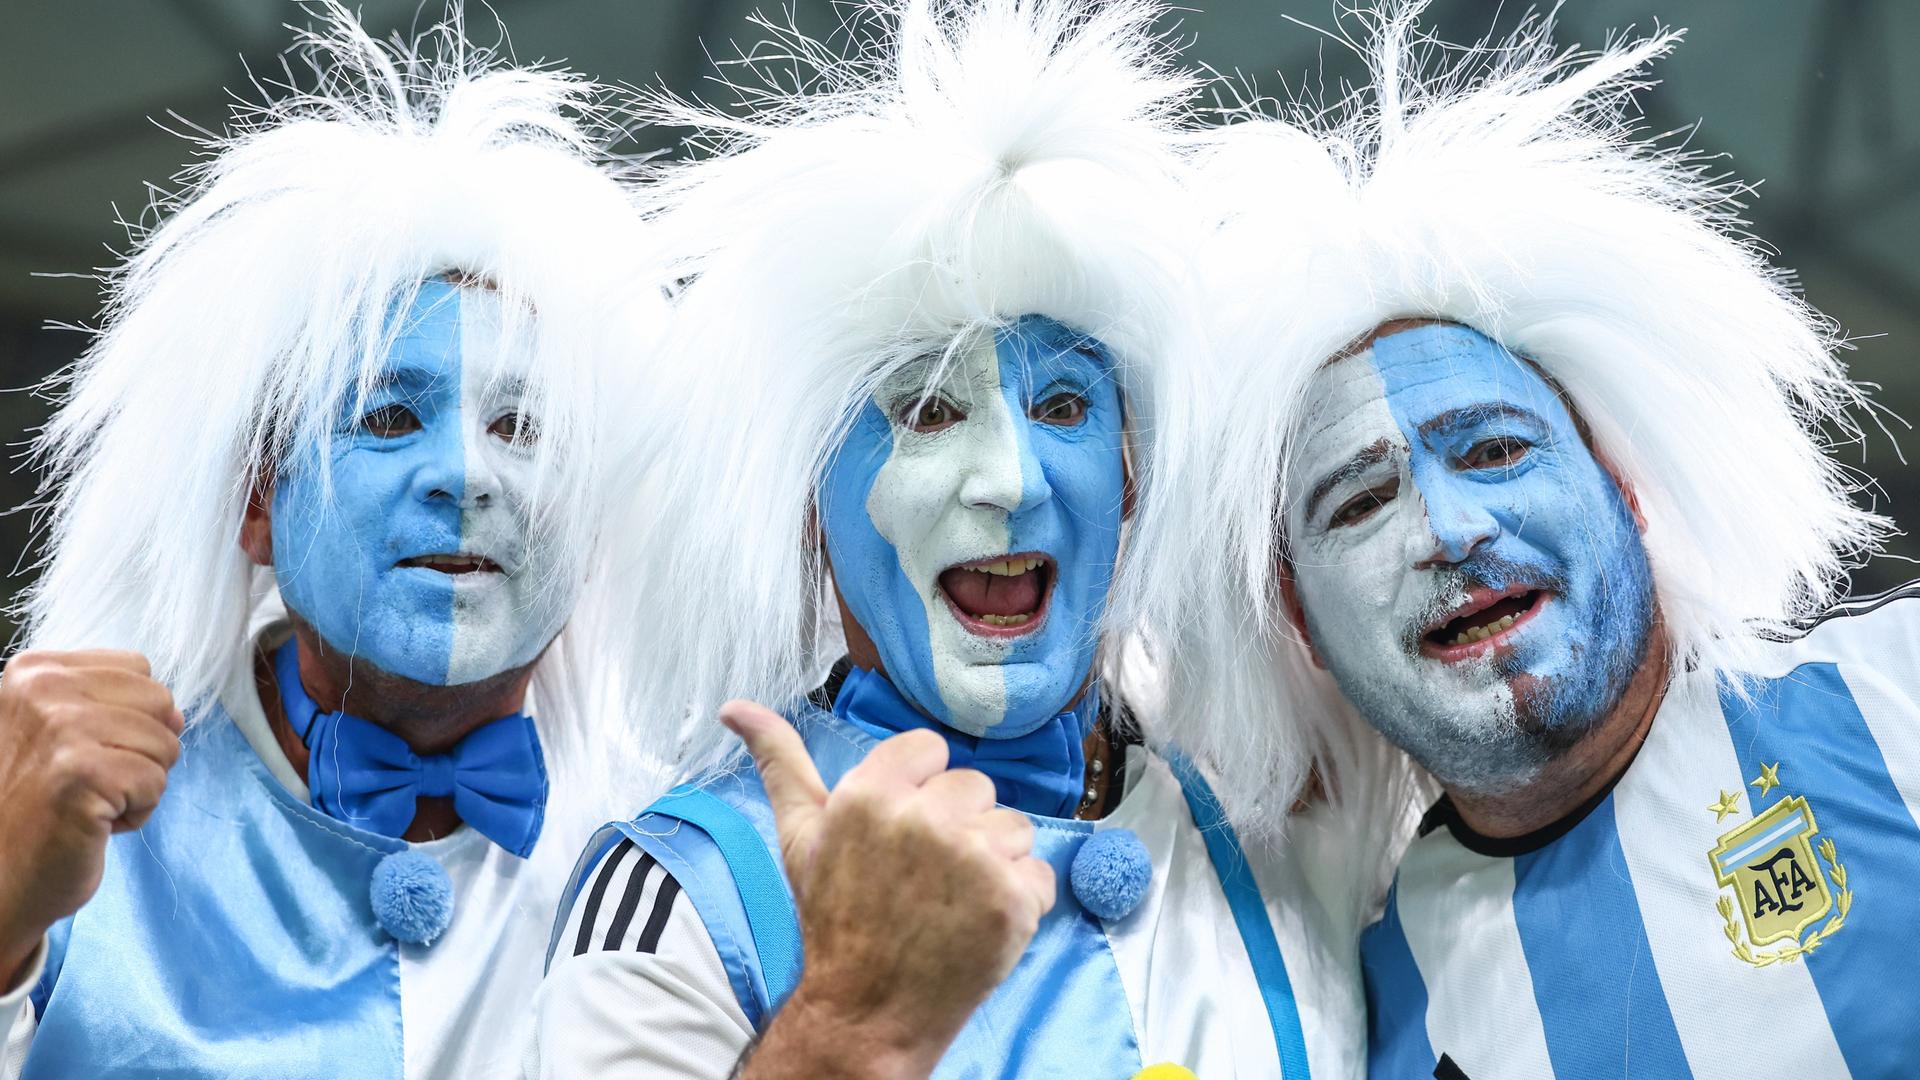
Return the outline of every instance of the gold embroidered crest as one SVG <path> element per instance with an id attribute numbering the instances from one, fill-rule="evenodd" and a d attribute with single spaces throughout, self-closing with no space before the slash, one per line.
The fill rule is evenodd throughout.
<path id="1" fill-rule="evenodd" d="M 1722 835 L 1708 857 L 1723 892 L 1717 904 L 1736 957 L 1757 967 L 1792 961 L 1809 954 L 1843 926 L 1853 898 L 1831 837 L 1814 840 L 1819 830 L 1812 808 L 1803 796 L 1783 797 L 1751 820 Z M 1777 764 L 1763 773 L 1774 784 L 1762 785 L 1763 793 L 1776 784 Z M 1787 945 L 1765 951 L 1761 948 L 1785 940 Z M 1736 903 L 1742 918 L 1733 917 Z"/>

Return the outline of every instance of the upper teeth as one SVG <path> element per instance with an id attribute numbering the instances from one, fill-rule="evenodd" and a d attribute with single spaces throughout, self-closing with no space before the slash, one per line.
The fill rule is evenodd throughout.
<path id="1" fill-rule="evenodd" d="M 1456 635 L 1452 644 L 1459 645 L 1484 640 L 1513 626 L 1516 620 L 1516 615 L 1507 615 L 1486 626 L 1470 628 Z"/>
<path id="2" fill-rule="evenodd" d="M 429 555 L 419 557 L 415 561 L 420 564 L 431 566 L 464 567 L 477 564 L 481 561 L 478 556 L 466 555 Z"/>
<path id="3" fill-rule="evenodd" d="M 1015 557 L 993 562 L 964 567 L 968 570 L 1000 576 L 1017 576 L 1037 569 L 1043 565 L 1044 559 L 1029 557 Z"/>

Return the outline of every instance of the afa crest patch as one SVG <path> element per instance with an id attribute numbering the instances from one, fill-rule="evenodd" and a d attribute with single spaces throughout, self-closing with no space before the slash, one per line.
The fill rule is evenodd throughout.
<path id="1" fill-rule="evenodd" d="M 1708 859 L 1722 892 L 1717 903 L 1735 957 L 1757 967 L 1793 961 L 1812 953 L 1844 926 L 1853 895 L 1833 838 L 1821 837 L 1813 809 L 1803 796 L 1783 796 L 1749 821 L 1720 836 Z M 1756 801 L 1778 785 L 1778 763 L 1766 767 L 1752 785 L 1760 789 Z M 1726 793 L 1709 809 L 1722 818 L 1738 806 L 1734 798 Z"/>

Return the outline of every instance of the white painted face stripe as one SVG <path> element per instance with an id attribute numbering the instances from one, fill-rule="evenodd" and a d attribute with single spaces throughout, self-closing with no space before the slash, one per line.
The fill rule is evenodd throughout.
<path id="1" fill-rule="evenodd" d="M 485 381 L 497 362 L 498 334 L 498 306 L 492 291 L 478 288 L 463 288 L 458 291 L 460 326 L 458 373 L 461 381 L 459 420 L 463 449 L 464 480 L 461 497 L 465 505 L 478 485 L 490 483 L 479 471 L 486 468 L 485 454 L 474 439 Z M 453 614 L 454 625 L 449 660 L 448 683 L 454 686 L 496 673 L 475 669 L 487 667 L 489 658 L 481 655 L 485 628 L 475 624 L 476 613 L 456 603 Z M 471 549 L 476 539 L 474 514 L 463 509 L 461 527 L 463 549 Z"/>
<path id="2" fill-rule="evenodd" d="M 517 331 L 511 340 L 504 337 L 504 314 L 498 293 L 483 288 L 463 288 L 461 295 L 460 429 L 464 469 L 461 549 L 491 557 L 512 572 L 506 580 L 470 580 L 457 584 L 448 682 L 461 685 L 531 663 L 567 620 L 579 584 L 573 568 L 563 565 L 565 553 L 532 532 L 529 499 L 535 480 L 531 455 L 487 432 L 492 417 L 514 402 L 502 397 L 527 360 L 525 335 Z M 484 506 L 475 497 L 483 492 L 488 496 Z"/>
<path id="3" fill-rule="evenodd" d="M 876 475 L 865 506 L 877 530 L 894 547 L 902 571 L 923 604 L 934 680 L 948 713 L 966 730 L 988 730 L 1004 721 L 1007 695 L 1004 671 L 998 665 L 1011 654 L 1012 643 L 984 639 L 968 633 L 952 615 L 938 589 L 938 575 L 953 561 L 946 556 L 957 550 L 1004 554 L 1011 542 L 1007 515 L 978 512 L 988 505 L 1011 509 L 1018 505 L 1022 484 L 1015 420 L 1002 397 L 996 346 L 990 337 L 973 350 L 956 356 L 945 384 L 967 388 L 966 417 L 931 442 L 912 433 L 891 416 L 894 449 Z M 940 530 L 888 528 L 922 513 L 920 485 L 933 481 L 929 470 L 959 474 L 960 481 L 947 489 L 958 491 L 962 512 L 948 508 Z"/>
<path id="4" fill-rule="evenodd" d="M 1696 673 L 1682 678 L 1670 691 L 1641 751 L 1613 795 L 1619 840 L 1641 904 L 1648 943 L 1689 1068 L 1696 1080 L 1734 1080 L 1751 1076 L 1755 1016 L 1794 1017 L 1791 1036 L 1768 1042 L 1768 1068 L 1783 1075 L 1847 1077 L 1848 1071 L 1806 964 L 1779 964 L 1763 970 L 1751 969 L 1732 956 L 1714 900 L 1718 891 L 1708 856 L 1719 836 L 1752 814 L 1747 783 L 1722 715 L 1713 677 Z M 1722 790 L 1740 793 L 1741 807 L 1720 823 L 1706 807 Z"/>
<path id="5" fill-rule="evenodd" d="M 1450 1056 L 1468 1076 L 1554 1077 L 1544 1031 L 1511 902 L 1514 885 L 1514 861 L 1474 854 L 1442 830 L 1421 839 L 1411 847 L 1399 871 L 1399 895 L 1418 897 L 1417 903 L 1400 905 L 1400 913 L 1407 942 L 1427 989 L 1427 1029 L 1433 1052 Z M 1488 1008 L 1498 1008 L 1497 1022 L 1491 1022 Z"/>
<path id="6" fill-rule="evenodd" d="M 1400 630 L 1440 606 L 1456 606 L 1466 600 L 1462 582 L 1413 567 L 1438 547 L 1423 498 L 1408 471 L 1408 442 L 1385 397 L 1386 389 L 1369 350 L 1340 360 L 1317 371 L 1308 390 L 1310 411 L 1290 453 L 1285 521 L 1299 593 L 1305 599 L 1317 649 L 1333 661 L 1343 689 L 1365 715 L 1381 716 L 1414 700 L 1446 719 L 1453 738 L 1502 733 L 1513 725 L 1516 707 L 1511 686 L 1486 659 L 1448 666 L 1409 656 Z M 1391 502 L 1363 524 L 1343 529 L 1323 528 L 1336 509 L 1366 487 L 1356 483 L 1335 488 L 1307 518 L 1308 497 L 1319 478 L 1382 441 L 1392 449 L 1393 461 L 1367 475 L 1371 480 L 1397 468 L 1401 485 Z M 1470 776 L 1475 757 L 1458 754 L 1457 771 Z"/>

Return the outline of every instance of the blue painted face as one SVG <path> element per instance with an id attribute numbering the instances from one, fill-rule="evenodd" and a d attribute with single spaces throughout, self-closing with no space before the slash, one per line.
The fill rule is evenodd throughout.
<path id="1" fill-rule="evenodd" d="M 1644 656 L 1654 611 L 1651 573 L 1637 525 L 1615 481 L 1591 452 L 1561 398 L 1537 371 L 1491 340 L 1458 324 L 1425 324 L 1377 338 L 1369 350 L 1331 363 L 1316 374 L 1288 472 L 1291 497 L 1285 519 L 1296 588 L 1315 647 L 1344 692 L 1375 726 L 1451 786 L 1480 791 L 1510 790 L 1613 710 Z"/>
<path id="2" fill-rule="evenodd" d="M 533 423 L 520 412 L 518 357 L 502 350 L 501 311 L 492 291 L 434 280 L 423 284 L 387 357 L 380 384 L 356 411 L 341 417 L 330 445 L 298 447 L 279 471 L 271 505 L 274 570 L 283 600 L 332 647 L 406 679 L 433 685 L 461 685 L 530 664 L 559 631 L 572 605 L 572 579 L 528 527 Z"/>
<path id="3" fill-rule="evenodd" d="M 1069 705 L 1090 672 L 1119 545 L 1124 485 L 1123 409 L 1103 346 L 1050 320 L 1029 315 L 974 349 L 955 354 L 930 387 L 936 363 L 900 373 L 862 409 L 823 479 L 819 497 L 820 519 L 838 588 L 851 613 L 876 644 L 891 681 L 928 715 L 967 734 L 1011 738 L 1033 730 Z"/>

